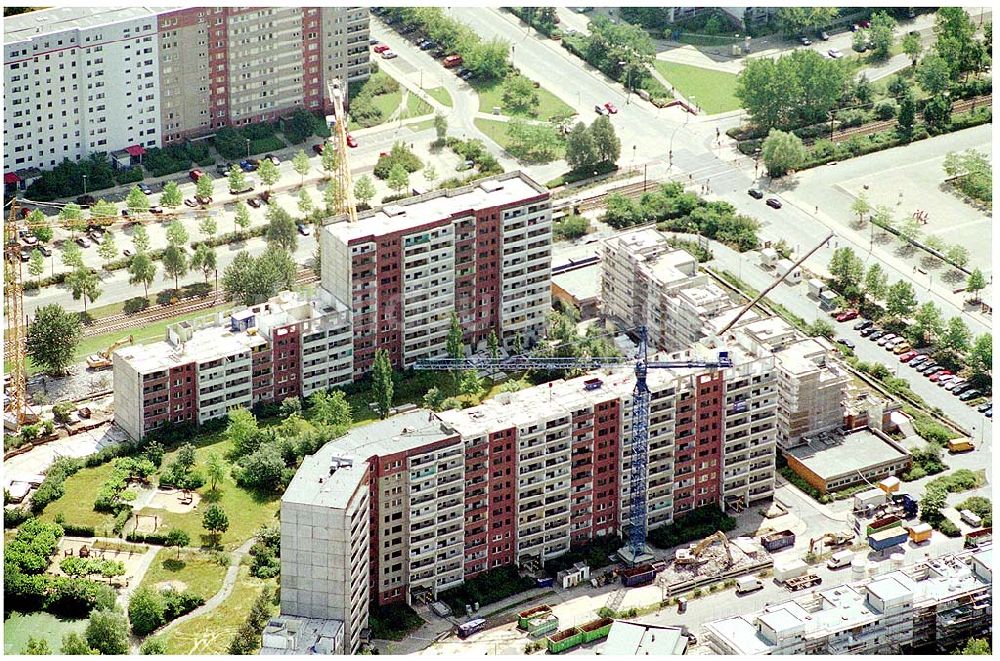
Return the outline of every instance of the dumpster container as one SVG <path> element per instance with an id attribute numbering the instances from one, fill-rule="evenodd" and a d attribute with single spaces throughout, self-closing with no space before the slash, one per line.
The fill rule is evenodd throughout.
<path id="1" fill-rule="evenodd" d="M 555 614 L 550 611 L 541 614 L 529 620 L 525 629 L 529 635 L 536 638 L 557 630 L 559 626 L 559 619 Z"/>
<path id="2" fill-rule="evenodd" d="M 622 573 L 622 583 L 627 587 L 636 587 L 651 584 L 655 578 L 656 572 L 652 565 L 646 564 L 627 570 Z"/>
<path id="3" fill-rule="evenodd" d="M 607 637 L 614 620 L 607 618 L 602 618 L 584 624 L 579 627 L 584 635 L 584 642 L 588 643 L 602 638 Z"/>
<path id="4" fill-rule="evenodd" d="M 784 530 L 771 534 L 767 535 L 761 538 L 761 545 L 769 552 L 773 552 L 794 545 L 796 537 L 792 531 L 788 530 Z"/>
<path id="5" fill-rule="evenodd" d="M 893 515 L 872 521 L 867 527 L 866 534 L 870 535 L 874 533 L 893 528 L 902 526 L 902 519 L 898 516 Z"/>
<path id="6" fill-rule="evenodd" d="M 537 579 L 537 587 L 541 588 L 550 587 L 554 586 L 555 579 L 551 577 L 541 578 Z"/>
<path id="7" fill-rule="evenodd" d="M 584 638 L 584 633 L 579 629 L 574 627 L 569 629 L 558 632 L 546 638 L 547 650 L 554 655 L 565 651 L 577 646 L 583 642 Z"/>
<path id="8" fill-rule="evenodd" d="M 518 614 L 518 629 L 527 630 L 528 623 L 533 619 L 548 613 L 551 613 L 551 608 L 546 605 L 542 605 L 523 611 Z"/>

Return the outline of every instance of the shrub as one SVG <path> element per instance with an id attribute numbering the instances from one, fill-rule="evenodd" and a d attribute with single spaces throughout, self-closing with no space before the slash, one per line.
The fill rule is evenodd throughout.
<path id="1" fill-rule="evenodd" d="M 14 508 L 4 508 L 4 528 L 15 528 L 31 518 L 31 513 L 26 509 L 18 507 Z"/>
<path id="2" fill-rule="evenodd" d="M 961 531 L 951 520 L 944 518 L 938 523 L 937 528 L 941 533 L 948 537 L 952 537 L 953 538 L 961 536 Z"/>
<path id="3" fill-rule="evenodd" d="M 422 626 L 425 622 L 412 608 L 404 603 L 387 604 L 380 606 L 374 602 L 369 607 L 369 626 L 374 639 L 400 641 L 405 638 L 407 634 Z"/>
<path id="4" fill-rule="evenodd" d="M 536 584 L 535 580 L 527 577 L 521 577 L 516 567 L 512 565 L 503 565 L 489 570 L 467 581 L 463 584 L 440 593 L 439 598 L 447 604 L 456 612 L 464 612 L 466 603 L 470 605 L 478 602 L 480 606 L 496 602 L 518 593 L 535 588 Z"/>
<path id="5" fill-rule="evenodd" d="M 735 528 L 737 520 L 726 515 L 714 504 L 693 509 L 673 523 L 651 530 L 648 536 L 650 543 L 659 548 L 671 548 L 690 541 L 706 537 L 717 531 L 727 532 Z"/>

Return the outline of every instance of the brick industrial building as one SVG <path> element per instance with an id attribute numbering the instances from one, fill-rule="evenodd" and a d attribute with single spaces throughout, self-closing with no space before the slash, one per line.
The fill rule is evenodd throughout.
<path id="1" fill-rule="evenodd" d="M 362 214 L 357 223 L 333 222 L 321 230 L 322 286 L 307 299 L 287 292 L 247 310 L 172 325 L 164 342 L 114 352 L 115 421 L 136 439 L 166 422 L 202 422 L 225 415 L 231 407 L 275 401 L 349 383 L 369 372 L 376 349 L 386 349 L 397 367 L 410 366 L 416 359 L 444 356 L 452 311 L 460 317 L 467 345 L 483 350 L 491 330 L 509 347 L 518 339 L 528 348 L 541 337 L 550 303 L 551 207 L 547 190 L 521 173 L 511 173 L 457 189 L 434 192 Z"/>
<path id="2" fill-rule="evenodd" d="M 369 9 L 345 7 L 119 7 L 59 7 L 29 12 L 4 19 L 4 169 L 10 175 L 33 168 L 50 169 L 65 160 L 78 161 L 94 153 L 119 151 L 130 147 L 137 160 L 142 150 L 212 133 L 223 126 L 275 120 L 297 107 L 328 113 L 327 80 L 361 80 L 369 74 Z"/>

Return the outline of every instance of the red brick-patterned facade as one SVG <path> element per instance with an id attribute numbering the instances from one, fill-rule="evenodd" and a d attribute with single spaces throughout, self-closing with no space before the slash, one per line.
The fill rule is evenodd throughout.
<path id="1" fill-rule="evenodd" d="M 197 398 L 197 377 L 194 363 L 188 363 L 142 377 L 142 390 L 143 422 L 144 430 L 153 429 L 166 422 L 181 422 L 197 420 L 198 411 Z"/>
<path id="2" fill-rule="evenodd" d="M 208 46 L 210 115 L 213 128 L 220 128 L 230 124 L 229 95 L 230 87 L 229 83 L 228 48 L 229 41 L 228 28 L 228 15 L 237 14 L 242 11 L 234 8 L 222 8 L 221 12 L 210 15 L 209 20 L 209 39 Z"/>
<path id="3" fill-rule="evenodd" d="M 488 564 L 491 568 L 513 563 L 517 528 L 517 506 L 516 491 L 517 469 L 516 465 L 517 449 L 516 432 L 513 427 L 502 431 L 491 433 L 489 437 L 489 466 L 490 478 L 488 490 L 489 496 Z"/>
<path id="4" fill-rule="evenodd" d="M 323 89 L 321 69 L 322 56 L 322 27 L 319 7 L 303 8 L 302 24 L 303 104 L 308 109 L 314 109 L 322 104 L 326 94 Z"/>
<path id="5" fill-rule="evenodd" d="M 723 372 L 699 375 L 693 393 L 685 392 L 678 399 L 675 411 L 674 517 L 679 516 L 701 505 L 721 503 L 721 467 L 723 436 Z"/>
<path id="6" fill-rule="evenodd" d="M 619 533 L 619 499 L 620 483 L 619 466 L 621 415 L 621 400 L 615 399 L 595 405 L 594 417 L 594 466 L 593 527 L 591 537 Z"/>
<path id="7" fill-rule="evenodd" d="M 274 384 L 274 392 L 272 399 L 280 401 L 286 398 L 301 395 L 301 384 L 299 378 L 299 373 L 301 362 L 301 343 L 300 328 L 294 324 L 285 326 L 275 327 L 272 333 L 272 364 Z"/>

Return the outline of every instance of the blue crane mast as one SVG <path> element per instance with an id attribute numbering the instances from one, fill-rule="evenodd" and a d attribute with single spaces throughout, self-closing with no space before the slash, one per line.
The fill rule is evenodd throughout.
<path id="1" fill-rule="evenodd" d="M 620 357 L 581 357 L 577 358 L 555 357 L 550 358 L 519 355 L 497 360 L 476 357 L 465 359 L 428 359 L 417 361 L 414 367 L 420 370 L 487 370 L 520 371 L 531 369 L 558 370 L 591 370 L 628 365 L 634 365 L 636 382 L 633 392 L 632 420 L 633 432 L 631 441 L 632 463 L 630 486 L 630 525 L 626 553 L 620 553 L 625 561 L 635 565 L 646 553 L 646 489 L 648 458 L 648 440 L 650 393 L 647 383 L 648 369 L 722 369 L 732 367 L 732 361 L 727 351 L 720 351 L 716 361 L 694 360 L 650 361 L 647 356 L 647 335 L 645 326 L 637 328 L 638 348 L 636 358 Z"/>

